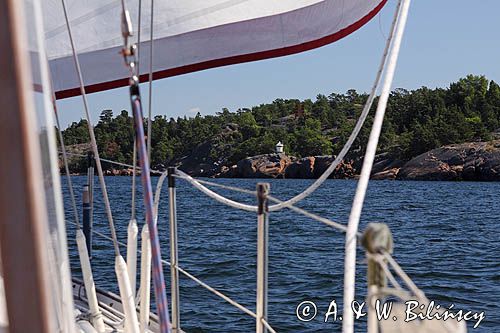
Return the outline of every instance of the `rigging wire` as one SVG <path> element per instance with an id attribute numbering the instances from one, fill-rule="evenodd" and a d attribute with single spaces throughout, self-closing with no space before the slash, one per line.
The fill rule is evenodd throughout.
<path id="1" fill-rule="evenodd" d="M 125 163 L 114 161 L 108 159 L 102 158 L 100 158 L 101 162 L 105 162 L 111 164 L 124 167 L 133 168 L 139 171 L 141 170 L 141 167 L 139 166 L 134 167 L 133 165 Z M 76 153 L 70 152 L 66 152 L 67 155 L 81 157 L 86 157 L 87 155 Z M 160 174 L 164 173 L 162 171 L 150 169 L 150 172 L 156 174 Z M 59 154 L 62 154 L 62 152 L 59 152 Z"/>
<path id="2" fill-rule="evenodd" d="M 55 116 L 57 130 L 60 143 L 61 147 L 61 151 L 63 158 L 63 162 L 70 195 L 71 203 L 74 215 L 75 222 L 78 229 L 81 229 L 78 214 L 78 212 L 73 186 L 69 169 L 66 147 L 64 141 L 60 123 L 54 94 L 53 89 L 51 89 L 52 93 L 52 100 Z"/>
<path id="3" fill-rule="evenodd" d="M 135 220 L 136 218 L 135 197 L 136 199 L 136 173 L 137 157 L 136 138 L 134 134 L 133 143 L 133 163 L 131 197 L 131 220 Z M 136 63 L 137 73 L 140 78 L 140 56 L 141 34 L 141 29 L 142 7 L 142 0 L 138 0 L 138 23 L 137 36 Z"/>
<path id="4" fill-rule="evenodd" d="M 152 122 L 151 115 L 152 117 L 152 97 L 153 83 L 152 85 L 153 77 L 153 48 L 154 26 L 154 0 L 151 0 L 150 23 L 150 40 L 149 47 L 150 45 L 149 64 L 149 82 L 148 84 L 149 88 L 148 95 L 149 93 L 148 106 L 148 111 L 147 134 L 147 148 L 148 160 L 151 161 L 151 152 Z"/>
<path id="5" fill-rule="evenodd" d="M 264 318 L 261 318 L 261 321 L 267 329 L 268 330 L 272 333 L 276 333 L 276 332 Z"/>
<path id="6" fill-rule="evenodd" d="M 94 155 L 100 183 L 108 221 L 110 230 L 113 240 L 114 249 L 116 256 L 119 256 L 120 252 L 111 210 L 110 203 L 105 182 L 98 150 L 94 131 L 90 116 L 87 98 L 83 78 L 78 56 L 73 38 L 71 27 L 67 11 L 65 0 L 61 0 L 62 5 L 72 51 L 73 58 L 78 77 L 80 88 L 80 92 L 82 97 L 91 143 L 92 148 Z"/>
<path id="7" fill-rule="evenodd" d="M 133 144 L 134 145 L 133 152 L 132 178 L 131 193 L 131 220 L 135 220 L 136 218 L 135 197 L 136 199 L 136 178 L 137 166 L 136 168 L 137 162 L 136 141 L 136 139 L 134 135 Z"/>
<path id="8" fill-rule="evenodd" d="M 140 78 L 140 56 L 141 40 L 142 12 L 142 0 L 139 0 L 138 3 L 138 30 L 137 28 L 138 33 L 137 37 L 136 62 L 136 66 L 138 75 Z"/>
<path id="9" fill-rule="evenodd" d="M 347 231 L 347 227 L 337 222 L 335 222 L 327 218 L 321 217 L 315 214 L 301 208 L 292 205 L 288 205 L 287 208 L 312 219 L 317 221 L 334 228 L 340 231 L 345 233 Z M 284 202 L 273 197 L 268 195 L 268 200 L 272 201 L 279 203 Z M 362 237 L 361 233 L 358 233 L 358 237 Z"/>
<path id="10" fill-rule="evenodd" d="M 381 255 L 373 255 L 367 252 L 367 257 L 372 258 L 378 262 L 381 266 L 389 280 L 394 287 L 396 292 L 400 292 L 404 291 L 391 272 L 388 268 L 387 264 L 382 257 L 389 256 L 387 259 L 393 268 L 408 286 L 413 293 L 421 298 L 423 294 L 397 263 L 389 254 L 385 253 Z M 249 315 L 255 318 L 255 314 L 240 304 L 202 281 L 178 266 L 175 267 L 179 272 L 226 301 Z M 291 209 L 299 213 L 334 227 L 345 232 L 345 227 L 328 219 L 320 217 L 295 206 L 290 206 Z M 248 190 L 203 180 L 197 180 L 207 185 L 216 186 L 221 188 L 251 195 L 256 195 L 255 191 Z M 154 203 L 154 220 L 156 221 L 158 216 L 159 194 L 161 191 L 163 182 L 167 174 L 165 171 L 158 181 Z M 93 233 L 111 241 L 113 239 L 108 236 L 103 234 L 95 230 L 92 230 Z M 273 330 L 266 321 L 262 323 L 271 331 Z M 280 200 L 270 196 L 270 201 L 281 202 Z M 186 177 L 178 175 L 173 176 L 177 178 L 186 180 Z M 168 261 L 162 259 L 161 262 L 167 265 L 171 265 Z M 79 153 L 74 155 L 85 156 Z M 357 236 L 362 236 L 358 231 Z M 121 241 L 119 244 L 125 246 Z M 141 254 L 141 249 L 137 251 Z"/>
<path id="11" fill-rule="evenodd" d="M 139 80 L 136 64 L 136 45 L 130 43 L 130 38 L 132 35 L 132 26 L 129 13 L 125 6 L 124 0 L 122 2 L 122 20 L 121 25 L 122 29 L 123 43 L 122 53 L 125 62 L 130 71 L 129 91 L 131 105 L 133 116 L 137 151 L 139 155 L 139 163 L 142 169 L 141 176 L 146 222 L 148 226 L 151 243 L 153 285 L 155 293 L 157 310 L 160 324 L 160 331 L 163 333 L 171 332 L 172 327 L 170 322 L 164 275 L 161 257 L 161 251 L 158 233 L 154 219 L 154 211 L 148 151 L 146 146 L 144 129 L 143 124 L 143 112 L 140 93 Z"/>
<path id="12" fill-rule="evenodd" d="M 162 269 L 161 251 L 158 232 L 154 219 L 154 209 L 152 193 L 152 186 L 150 177 L 149 160 L 148 158 L 143 125 L 143 115 L 139 87 L 138 76 L 132 75 L 130 83 L 130 98 L 133 114 L 137 148 L 139 155 L 139 161 L 142 168 L 141 176 L 143 191 L 143 196 L 145 208 L 146 222 L 148 226 L 151 243 L 153 282 L 155 293 L 157 310 L 160 321 L 160 329 L 162 333 L 171 332 L 171 325 L 169 317 L 168 306 L 163 268 Z M 133 69 L 133 63 L 128 65 Z"/>

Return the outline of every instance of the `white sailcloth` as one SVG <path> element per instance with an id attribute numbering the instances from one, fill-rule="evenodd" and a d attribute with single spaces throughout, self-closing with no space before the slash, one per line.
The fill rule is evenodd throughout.
<path id="1" fill-rule="evenodd" d="M 331 43 L 350 34 L 362 26 L 378 13 L 387 0 L 203 0 L 170 0 L 154 2 L 154 45 L 153 70 L 155 79 L 221 66 L 281 56 L 301 52 Z M 79 54 L 87 92 L 94 92 L 127 85 L 129 73 L 119 54 L 123 42 L 120 29 L 121 0 L 88 0 L 84 1 L 67 0 L 69 16 Z M 47 50 L 57 98 L 64 98 L 79 94 L 77 77 L 75 73 L 60 0 L 46 0 L 43 4 Z M 146 80 L 149 66 L 150 1 L 142 1 L 141 79 Z M 125 1 L 137 30 L 138 0 Z"/>

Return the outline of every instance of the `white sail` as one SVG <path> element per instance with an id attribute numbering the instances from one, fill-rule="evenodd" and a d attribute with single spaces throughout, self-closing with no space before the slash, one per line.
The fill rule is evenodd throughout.
<path id="1" fill-rule="evenodd" d="M 153 70 L 155 79 L 221 66 L 287 55 L 304 51 L 331 43 L 355 31 L 377 14 L 388 0 L 205 0 L 171 0 L 154 2 L 154 45 Z M 121 11 L 121 0 L 88 0 L 84 1 L 68 0 L 69 16 L 79 54 L 87 92 L 94 92 L 127 85 L 129 73 L 119 55 L 123 42 L 120 29 Z M 60 0 L 48 0 L 43 3 L 47 50 L 57 98 L 63 98 L 78 95 L 79 91 L 61 4 Z M 146 80 L 149 67 L 150 1 L 142 1 L 141 48 L 140 65 L 142 80 Z M 138 0 L 126 1 L 137 32 Z"/>

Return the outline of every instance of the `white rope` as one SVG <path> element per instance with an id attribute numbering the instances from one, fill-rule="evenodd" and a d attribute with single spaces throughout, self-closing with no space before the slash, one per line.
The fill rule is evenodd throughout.
<path id="1" fill-rule="evenodd" d="M 333 221 L 327 218 L 321 217 L 313 213 L 307 211 L 298 207 L 291 205 L 287 205 L 286 208 L 290 209 L 298 213 L 327 225 L 346 233 L 347 227 L 339 223 Z M 238 192 L 248 194 L 255 196 L 256 192 L 254 191 L 243 189 L 236 187 L 225 185 L 203 180 L 197 179 L 195 181 L 201 184 L 204 184 Z M 268 196 L 269 200 L 278 203 L 282 203 L 284 202 L 272 196 Z M 184 175 L 176 175 L 175 177 L 189 181 L 190 179 Z M 361 236 L 361 233 L 358 233 L 358 236 Z M 157 192 L 158 194 L 158 187 Z"/>
<path id="2" fill-rule="evenodd" d="M 349 219 L 345 244 L 344 299 L 343 333 L 352 333 L 354 329 L 353 311 L 350 305 L 354 299 L 355 289 L 356 242 L 356 236 L 362 209 L 379 138 L 384 118 L 387 102 L 390 92 L 400 48 L 409 9 L 410 0 L 401 0 L 396 12 L 394 28 L 388 41 L 390 45 L 390 40 L 394 36 L 388 62 L 381 93 L 378 104 L 363 163 L 360 178 L 358 182 L 356 191 Z"/>
<path id="3" fill-rule="evenodd" d="M 196 188 L 211 198 L 219 202 L 234 208 L 247 211 L 257 212 L 257 206 L 250 205 L 237 202 L 220 195 L 204 186 L 197 180 L 193 178 L 187 174 L 179 170 L 176 170 L 176 173 L 185 180 L 191 184 Z"/>
<path id="4" fill-rule="evenodd" d="M 157 184 L 154 199 L 154 214 L 153 219 L 155 224 L 157 223 L 158 215 L 158 210 L 162 188 L 164 181 L 167 177 L 168 175 L 168 171 L 166 171 L 162 173 L 162 174 L 159 178 Z"/>
<path id="5" fill-rule="evenodd" d="M 380 66 L 377 72 L 376 78 L 373 85 L 369 96 L 366 102 L 363 110 L 348 140 L 338 155 L 329 167 L 317 180 L 301 193 L 290 199 L 269 207 L 269 211 L 277 211 L 294 204 L 302 200 L 311 194 L 324 183 L 324 182 L 335 170 L 350 149 L 358 135 L 364 123 L 373 103 L 387 57 L 389 45 L 392 38 L 392 32 L 385 48 Z M 235 208 L 243 210 L 257 212 L 257 206 L 250 205 L 239 203 L 233 200 L 224 197 L 202 186 L 200 182 L 194 179 L 185 173 L 186 177 L 185 179 L 208 196 L 215 200 Z M 152 88 L 153 41 L 153 27 L 151 27 L 150 44 L 149 97 L 148 136 L 147 135 L 148 147 L 148 153 L 150 156 L 151 142 L 151 132 Z M 124 166 L 130 166 L 126 164 L 114 162 L 107 160 L 107 162 L 113 163 Z M 151 11 L 151 24 L 153 24 L 153 15 Z M 153 4 L 154 0 L 151 1 L 151 9 L 153 9 Z M 394 20 L 393 27 L 396 24 Z M 162 173 L 158 171 L 154 173 Z"/>
<path id="6" fill-rule="evenodd" d="M 237 187 L 222 184 L 204 180 L 200 179 L 196 179 L 197 182 L 207 185 L 217 187 L 224 189 L 255 196 L 258 194 L 255 190 L 249 190 Z M 173 176 L 180 179 L 182 179 L 187 180 L 185 176 L 177 175 L 177 174 Z"/>
<path id="7" fill-rule="evenodd" d="M 287 206 L 295 204 L 311 194 L 322 185 L 335 170 L 350 149 L 358 135 L 369 113 L 378 89 L 387 58 L 390 42 L 392 38 L 392 33 L 387 41 L 381 61 L 369 96 L 366 102 L 362 112 L 355 126 L 346 143 L 334 161 L 324 173 L 312 184 L 308 188 L 298 195 L 282 203 L 276 205 L 272 205 L 269 207 L 269 211 L 277 211 Z M 392 26 L 395 27 L 395 19 Z"/>
<path id="8" fill-rule="evenodd" d="M 387 43 L 383 54 L 381 63 L 377 72 L 376 77 L 369 96 L 366 102 L 363 110 L 348 140 L 338 155 L 333 162 L 321 176 L 303 192 L 292 198 L 277 204 L 269 206 L 269 211 L 277 211 L 302 200 L 311 194 L 324 183 L 324 182 L 335 170 L 350 149 L 358 135 L 364 123 L 373 103 L 380 81 L 388 53 L 390 42 L 392 38 L 392 32 Z M 224 197 L 202 186 L 200 182 L 194 179 L 188 175 L 183 173 L 183 177 L 195 187 L 213 199 L 220 202 L 242 210 L 257 212 L 257 206 L 243 204 Z M 153 30 L 151 27 L 150 46 L 150 50 L 149 97 L 148 138 L 148 152 L 150 153 L 149 149 L 151 136 L 150 134 L 150 127 L 152 95 L 152 66 Z M 115 163 L 119 165 L 129 166 L 128 165 Z M 151 23 L 154 21 L 151 18 Z M 153 7 L 153 0 L 151 6 Z M 394 20 L 393 29 L 395 24 Z"/>
<path id="9" fill-rule="evenodd" d="M 373 103 L 380 81 L 381 76 L 385 65 L 391 38 L 393 33 L 391 33 L 385 48 L 380 66 L 377 72 L 376 77 L 369 96 L 366 102 L 363 110 L 348 140 L 334 161 L 329 167 L 317 180 L 301 193 L 292 198 L 269 207 L 269 211 L 276 211 L 297 203 L 311 194 L 324 183 L 324 182 L 335 170 L 350 149 L 358 135 L 364 123 Z M 257 212 L 257 206 L 249 205 L 237 202 L 220 195 L 201 185 L 201 181 L 195 179 L 179 170 L 183 179 L 187 181 L 202 192 L 213 199 L 237 209 L 255 212 Z M 153 26 L 150 28 L 150 46 L 149 79 L 149 99 L 148 134 L 147 138 L 148 144 L 148 154 L 150 155 L 151 126 L 152 94 L 152 76 L 153 54 Z M 151 25 L 153 25 L 153 8 L 154 0 L 151 0 Z M 394 20 L 393 27 L 396 24 Z"/>
<path id="10" fill-rule="evenodd" d="M 327 218 L 321 217 L 313 213 L 307 211 L 298 207 L 291 205 L 287 205 L 286 208 L 290 209 L 296 212 L 312 219 L 318 221 L 346 233 L 347 227 L 339 223 L 333 221 Z M 256 192 L 254 191 L 243 189 L 236 187 L 225 185 L 203 180 L 197 179 L 195 181 L 199 183 L 234 191 L 251 195 L 255 196 Z M 191 183 L 189 177 L 184 174 L 179 175 L 175 175 L 175 177 L 186 180 Z M 268 196 L 269 200 L 278 203 L 282 203 L 284 202 L 272 196 Z M 217 195 L 217 193 L 211 191 L 210 196 Z M 155 205 L 157 205 L 156 197 L 155 199 Z M 219 201 L 226 204 L 228 203 L 226 202 Z M 358 233 L 358 236 L 361 236 L 361 233 Z M 158 186 L 157 188 L 157 194 L 158 192 Z M 219 200 L 216 197 L 215 200 Z M 190 179 L 194 180 L 193 178 Z M 210 191 L 209 189 L 206 190 Z"/>
<path id="11" fill-rule="evenodd" d="M 76 49 L 74 42 L 66 7 L 65 0 L 61 0 L 62 4 L 67 28 L 72 50 L 73 58 L 78 76 L 81 93 L 90 137 L 92 149 L 94 154 L 95 159 L 104 202 L 109 226 L 113 240 L 113 244 L 116 255 L 119 255 L 120 252 L 111 210 L 106 186 L 103 173 L 97 145 L 89 111 L 88 104 L 80 65 Z"/>
<path id="12" fill-rule="evenodd" d="M 151 148 L 152 118 L 151 120 L 152 112 L 152 91 L 153 87 L 152 83 L 153 79 L 153 48 L 154 26 L 154 0 L 151 0 L 150 23 L 150 46 L 149 69 L 149 89 L 148 112 L 147 135 L 147 146 L 148 160 L 151 161 Z"/>

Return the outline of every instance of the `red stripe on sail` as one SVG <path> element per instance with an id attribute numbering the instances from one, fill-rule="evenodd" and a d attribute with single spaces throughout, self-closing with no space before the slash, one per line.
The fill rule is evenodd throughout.
<path id="1" fill-rule="evenodd" d="M 382 0 L 372 11 L 358 21 L 343 29 L 331 35 L 326 36 L 316 40 L 300 44 L 277 49 L 269 50 L 217 59 L 159 71 L 153 73 L 153 80 L 155 80 L 185 74 L 208 69 L 230 65 L 284 56 L 299 53 L 320 47 L 334 42 L 345 37 L 359 29 L 373 18 L 383 7 L 387 2 L 387 0 Z M 84 86 L 86 93 L 92 93 L 112 89 L 129 85 L 129 77 L 121 79 Z M 80 88 L 72 88 L 67 90 L 57 91 L 55 94 L 57 99 L 62 99 L 80 95 Z M 140 76 L 140 82 L 144 82 L 148 81 L 149 74 L 145 73 Z"/>

